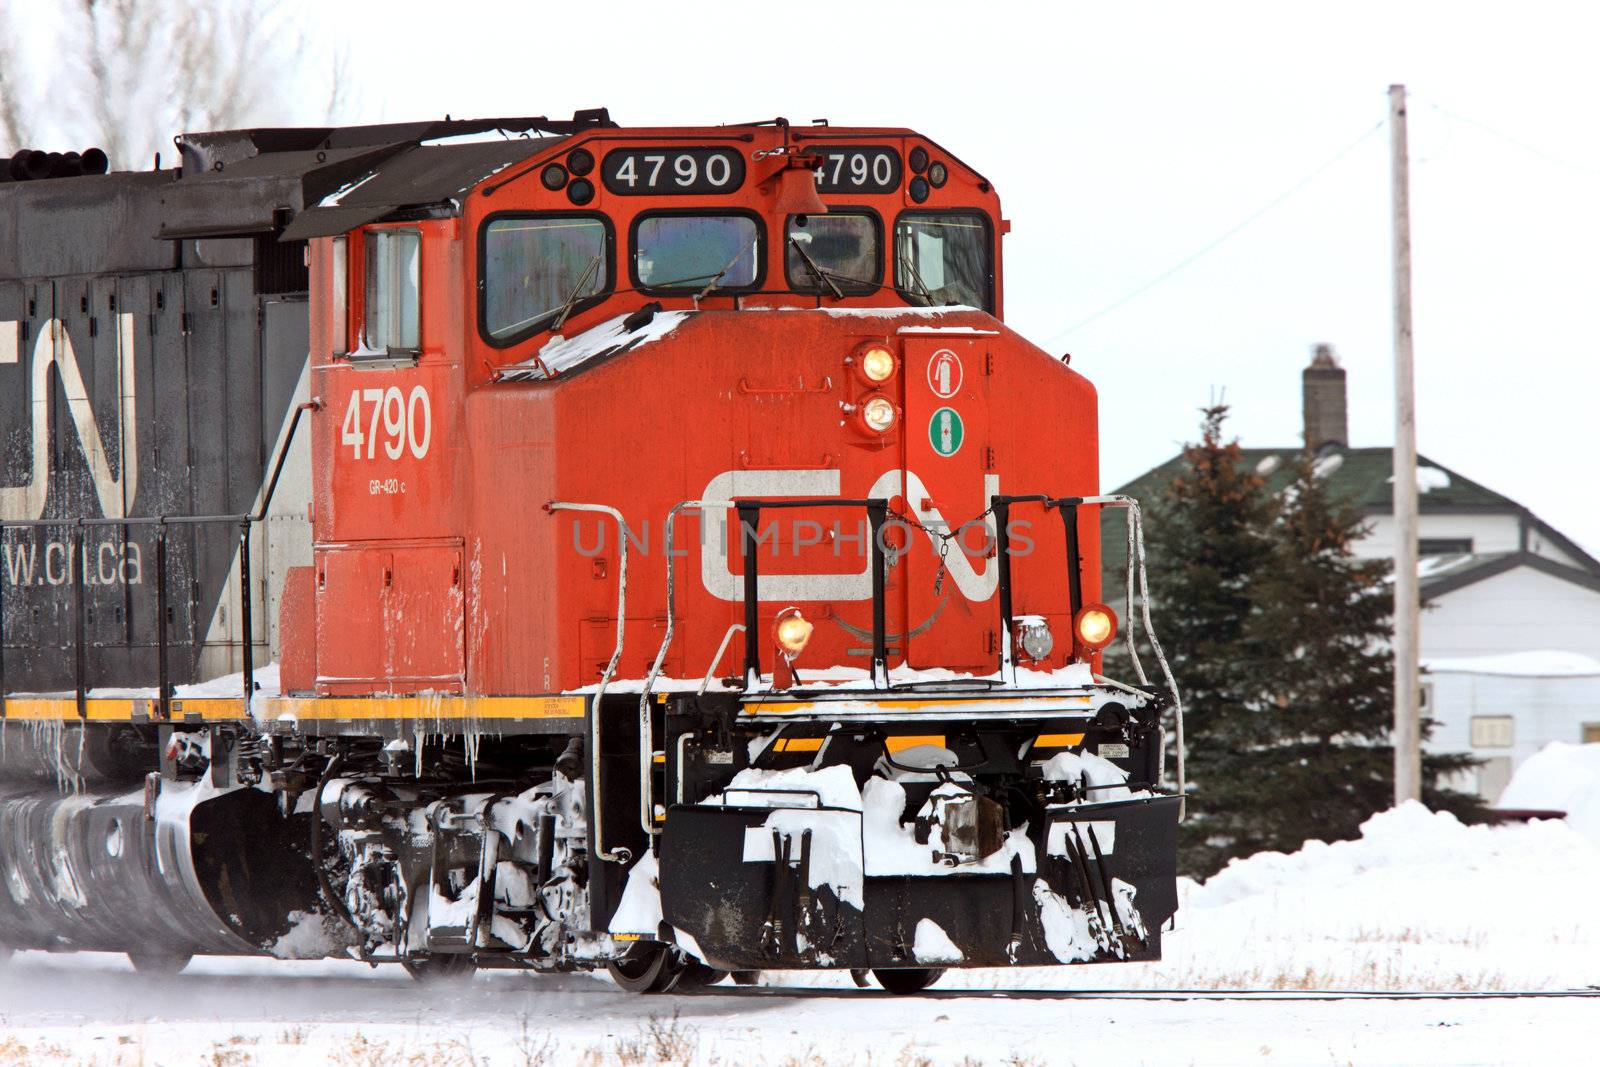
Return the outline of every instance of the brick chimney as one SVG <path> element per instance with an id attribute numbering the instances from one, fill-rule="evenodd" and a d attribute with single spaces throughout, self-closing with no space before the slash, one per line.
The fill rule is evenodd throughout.
<path id="1" fill-rule="evenodd" d="M 1339 364 L 1331 345 L 1323 343 L 1313 346 L 1312 363 L 1302 372 L 1303 392 L 1303 418 L 1305 445 L 1314 452 L 1329 443 L 1348 446 L 1346 391 L 1346 372 Z"/>

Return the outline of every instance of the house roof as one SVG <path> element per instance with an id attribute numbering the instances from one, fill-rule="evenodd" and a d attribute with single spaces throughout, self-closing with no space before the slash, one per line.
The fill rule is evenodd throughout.
<path id="1" fill-rule="evenodd" d="M 1515 501 L 1464 476 L 1457 471 L 1418 454 L 1419 507 L 1422 514 L 1503 514 L 1516 516 L 1582 565 L 1582 570 L 1600 577 L 1600 561 Z M 1324 446 L 1317 454 L 1318 471 L 1333 496 L 1347 499 L 1367 515 L 1392 514 L 1392 447 L 1352 448 L 1336 444 Z M 1241 448 L 1243 464 L 1264 476 L 1268 492 L 1280 492 L 1291 480 L 1294 463 L 1301 451 L 1299 447 Z M 1113 491 L 1145 500 L 1151 499 L 1182 470 L 1183 458 L 1181 453 Z M 1121 518 L 1107 514 L 1102 537 L 1110 538 L 1121 533 Z"/>
<path id="2" fill-rule="evenodd" d="M 1600 576 L 1529 552 L 1504 552 L 1497 553 L 1460 554 L 1424 558 L 1419 562 L 1420 592 L 1424 603 L 1462 588 L 1524 566 L 1548 575 L 1600 593 Z"/>
<path id="3" fill-rule="evenodd" d="M 1331 444 L 1319 450 L 1317 464 L 1331 493 L 1348 500 L 1369 513 L 1387 513 L 1392 508 L 1392 448 L 1352 448 Z M 1446 512 L 1459 510 L 1516 512 L 1523 509 L 1514 501 L 1420 454 L 1418 458 L 1421 511 Z M 1301 450 L 1297 447 L 1241 449 L 1244 465 L 1265 477 L 1268 491 L 1278 492 L 1290 482 L 1294 462 Z M 1181 453 L 1115 491 L 1143 497 L 1170 481 L 1183 465 Z"/>

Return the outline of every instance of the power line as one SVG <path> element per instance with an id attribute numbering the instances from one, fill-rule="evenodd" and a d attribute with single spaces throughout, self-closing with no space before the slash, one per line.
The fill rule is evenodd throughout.
<path id="1" fill-rule="evenodd" d="M 1592 176 L 1600 172 L 1592 167 L 1587 167 L 1556 156 L 1485 123 L 1447 108 L 1429 98 L 1412 93 L 1411 96 L 1420 99 L 1442 115 L 1449 119 L 1475 128 L 1540 159 L 1578 173 Z"/>
<path id="2" fill-rule="evenodd" d="M 1054 335 L 1044 342 L 1047 347 L 1122 307 L 1188 267 L 1291 198 L 1354 151 L 1384 127 L 1385 120 L 1381 120 L 1335 154 L 1257 210 L 1204 246 L 1169 268 L 1090 315 Z"/>

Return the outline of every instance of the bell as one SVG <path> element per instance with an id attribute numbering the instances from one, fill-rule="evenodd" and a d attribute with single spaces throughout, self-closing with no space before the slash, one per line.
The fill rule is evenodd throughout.
<path id="1" fill-rule="evenodd" d="M 810 169 L 791 165 L 778 172 L 777 208 L 782 215 L 809 215 L 826 213 L 827 208 L 816 192 L 814 173 Z"/>

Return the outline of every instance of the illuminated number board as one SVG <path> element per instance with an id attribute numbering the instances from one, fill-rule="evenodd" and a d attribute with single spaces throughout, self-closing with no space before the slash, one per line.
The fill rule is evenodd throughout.
<path id="1" fill-rule="evenodd" d="M 742 185 L 745 175 L 744 161 L 737 150 L 725 148 L 631 148 L 612 151 L 605 156 L 601 166 L 603 184 L 610 193 L 621 195 L 703 195 L 735 192 Z"/>
<path id="2" fill-rule="evenodd" d="M 808 148 L 807 153 L 821 156 L 823 163 L 815 172 L 816 188 L 819 193 L 892 193 L 900 186 L 902 164 L 896 149 L 884 146 L 817 146 Z"/>

